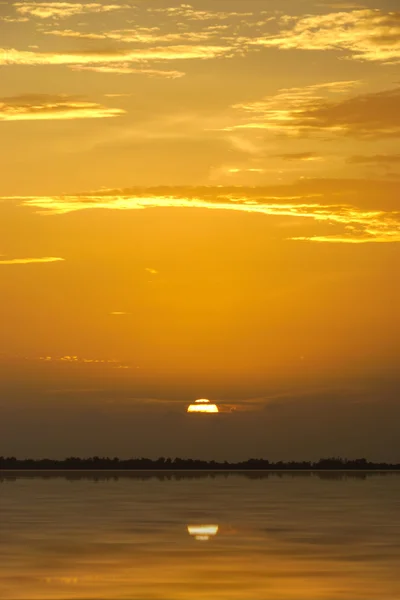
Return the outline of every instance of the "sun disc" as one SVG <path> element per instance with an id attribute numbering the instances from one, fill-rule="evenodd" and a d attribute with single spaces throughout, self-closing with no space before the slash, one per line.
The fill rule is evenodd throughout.
<path id="1" fill-rule="evenodd" d="M 219 410 L 216 404 L 212 404 L 208 399 L 197 399 L 194 403 L 190 404 L 187 410 L 188 413 L 218 413 Z"/>
<path id="2" fill-rule="evenodd" d="M 219 526 L 217 525 L 188 525 L 187 528 L 189 534 L 199 541 L 206 541 L 218 534 Z"/>

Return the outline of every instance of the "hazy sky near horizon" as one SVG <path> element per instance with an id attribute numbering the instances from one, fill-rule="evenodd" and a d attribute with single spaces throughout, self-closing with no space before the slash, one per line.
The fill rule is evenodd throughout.
<path id="1" fill-rule="evenodd" d="M 257 456 L 307 459 L 332 454 L 400 461 L 399 293 L 400 191 L 400 14 L 397 0 L 336 1 L 332 0 L 199 0 L 186 3 L 157 0 L 95 2 L 0 2 L 0 290 L 1 322 L 0 371 L 0 454 L 59 457 L 72 454 L 174 455 L 234 460 Z M 185 415 L 186 408 L 195 398 L 211 398 L 221 409 L 220 415 Z"/>

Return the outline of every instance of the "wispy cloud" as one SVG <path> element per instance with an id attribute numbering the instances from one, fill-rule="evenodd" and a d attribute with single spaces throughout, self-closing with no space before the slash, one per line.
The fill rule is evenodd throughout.
<path id="1" fill-rule="evenodd" d="M 19 17 L 3 16 L 5 17 L 0 17 L 0 21 L 2 22 L 9 23 L 24 23 L 29 21 L 29 18 L 27 17 Z"/>
<path id="2" fill-rule="evenodd" d="M 64 65 L 68 66 L 77 65 L 105 65 L 115 63 L 119 64 L 123 63 L 138 62 L 150 60 L 164 62 L 162 61 L 191 60 L 196 59 L 205 60 L 223 56 L 229 54 L 231 48 L 225 46 L 205 45 L 176 45 L 172 46 L 163 46 L 148 48 L 138 48 L 126 50 L 92 50 L 77 52 L 44 52 L 22 51 L 14 49 L 0 49 L 0 65 L 24 65 L 28 66 L 51 65 Z"/>
<path id="3" fill-rule="evenodd" d="M 398 108 L 400 104 L 400 87 L 368 94 L 359 95 L 336 102 L 321 102 L 305 110 L 299 117 L 298 123 L 300 127 L 318 130 L 337 130 L 347 135 L 374 137 L 398 137 L 400 133 L 400 112 Z"/>
<path id="4" fill-rule="evenodd" d="M 27 264 L 48 263 L 52 263 L 66 260 L 60 257 L 42 257 L 40 258 L 22 258 L 4 259 L 0 258 L 0 265 L 16 265 Z"/>
<path id="5" fill-rule="evenodd" d="M 168 188 L 163 191 L 133 189 L 129 190 L 113 190 L 81 195 L 52 197 L 44 196 L 12 198 L 21 205 L 35 209 L 42 214 L 64 214 L 76 211 L 93 209 L 112 210 L 134 210 L 150 208 L 199 208 L 211 210 L 223 210 L 307 220 L 322 225 L 331 224 L 340 228 L 338 232 L 323 236 L 319 235 L 290 238 L 296 240 L 306 240 L 317 242 L 363 243 L 368 242 L 400 242 L 400 226 L 399 211 L 367 210 L 346 204 L 323 204 L 318 194 L 307 194 L 291 195 L 287 192 L 280 195 L 268 195 L 261 190 L 257 193 L 257 189 L 237 188 L 224 190 L 224 188 L 202 188 L 191 190 Z"/>
<path id="6" fill-rule="evenodd" d="M 346 10 L 358 9 L 356 10 L 363 9 L 366 7 L 364 5 L 357 2 L 339 2 L 341 1 L 336 2 L 332 1 L 331 2 L 327 1 L 329 2 L 321 2 L 317 5 L 320 7 L 327 8 L 341 9 Z"/>
<path id="7" fill-rule="evenodd" d="M 91 66 L 85 65 L 76 65 L 70 68 L 75 71 L 87 71 L 110 74 L 117 74 L 121 75 L 128 74 L 134 74 L 143 75 L 156 78 L 177 79 L 185 76 L 185 72 L 174 70 L 167 70 L 143 68 L 136 68 L 127 63 L 118 64 L 106 65 L 95 65 Z"/>
<path id="8" fill-rule="evenodd" d="M 128 75 L 134 74 L 147 76 L 153 78 L 176 79 L 183 77 L 185 73 L 177 69 L 171 70 L 158 68 L 158 64 L 173 61 L 208 60 L 230 55 L 233 50 L 232 46 L 203 45 L 188 44 L 184 45 L 173 45 L 123 50 L 119 49 L 113 50 L 99 50 L 64 53 L 60 52 L 49 52 L 23 51 L 12 49 L 0 49 L 0 66 L 14 65 L 37 66 L 66 66 L 75 71 L 89 71 L 106 74 Z M 110 108 L 101 115 L 98 109 L 91 111 L 88 105 L 88 112 L 95 116 L 116 116 Z M 155 69 L 149 63 L 157 64 Z"/>
<path id="9" fill-rule="evenodd" d="M 111 40 L 126 43 L 136 43 L 154 45 L 159 43 L 166 44 L 170 43 L 179 44 L 205 43 L 216 38 L 224 39 L 219 30 L 209 29 L 197 31 L 182 31 L 163 33 L 160 32 L 158 27 L 150 28 L 137 27 L 136 29 L 125 29 L 105 31 L 99 33 L 74 30 L 50 30 L 42 32 L 46 35 L 69 38 L 95 40 Z"/>
<path id="10" fill-rule="evenodd" d="M 227 167 L 226 172 L 230 174 L 249 173 L 261 174 L 265 172 L 265 170 L 261 168 L 255 167 Z"/>
<path id="11" fill-rule="evenodd" d="M 291 88 L 281 90 L 276 94 L 261 100 L 233 106 L 238 113 L 238 121 L 236 125 L 225 127 L 225 131 L 244 130 L 265 130 L 294 137 L 307 136 L 312 134 L 329 135 L 347 135 L 369 137 L 396 137 L 400 135 L 400 112 L 398 108 L 400 101 L 400 87 L 373 93 L 349 96 L 349 91 L 360 82 L 349 81 L 314 85 L 301 88 Z M 339 94 L 346 94 L 346 98 L 334 97 Z"/>
<path id="12" fill-rule="evenodd" d="M 228 20 L 236 18 L 241 19 L 254 16 L 252 12 L 217 11 L 205 10 L 199 10 L 188 4 L 181 4 L 180 6 L 172 7 L 162 7 L 154 8 L 150 7 L 147 9 L 149 13 L 161 14 L 177 20 L 207 21 L 212 20 Z"/>
<path id="13" fill-rule="evenodd" d="M 97 365 L 110 366 L 114 368 L 129 368 L 129 366 L 115 359 L 95 358 L 87 358 L 71 355 L 66 355 L 64 356 L 41 356 L 38 360 L 47 363 L 56 363 L 78 365 Z"/>
<path id="14" fill-rule="evenodd" d="M 396 64 L 400 62 L 400 12 L 387 12 L 377 9 L 362 9 L 318 15 L 309 15 L 298 17 L 281 17 L 282 30 L 276 35 L 271 35 L 259 38 L 251 43 L 266 47 L 276 47 L 282 49 L 313 50 L 333 50 L 346 51 L 350 58 L 357 60 Z"/>
<path id="15" fill-rule="evenodd" d="M 324 160 L 322 156 L 316 153 L 312 152 L 301 152 L 299 153 L 289 153 L 279 154 L 273 155 L 277 158 L 287 161 L 307 161 L 305 162 L 319 161 Z"/>
<path id="16" fill-rule="evenodd" d="M 42 19 L 57 18 L 65 18 L 84 13 L 92 13 L 109 12 L 124 9 L 127 5 L 113 4 L 108 4 L 88 2 L 35 2 L 26 1 L 22 2 L 14 2 L 13 6 L 17 12 L 22 15 L 27 15 Z"/>
<path id="17" fill-rule="evenodd" d="M 105 107 L 97 103 L 86 101 L 73 97 L 62 95 L 53 96 L 51 95 L 27 94 L 5 98 L 0 98 L 0 121 L 44 120 L 76 119 L 89 118 L 107 118 L 120 116 L 126 112 L 122 109 Z"/>
<path id="18" fill-rule="evenodd" d="M 349 157 L 348 162 L 351 164 L 368 164 L 385 166 L 392 165 L 400 165 L 400 154 L 383 154 L 379 155 L 357 155 Z"/>

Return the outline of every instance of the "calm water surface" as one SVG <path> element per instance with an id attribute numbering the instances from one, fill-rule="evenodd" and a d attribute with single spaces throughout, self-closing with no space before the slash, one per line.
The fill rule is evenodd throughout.
<path id="1" fill-rule="evenodd" d="M 369 600 L 400 600 L 400 475 L 390 474 L 355 476 L 324 474 L 249 476 L 234 474 L 190 476 L 124 474 L 118 477 L 86 474 L 44 476 L 20 473 L 0 477 L 0 598 L 8 600 L 58 599 L 217 600 Z"/>

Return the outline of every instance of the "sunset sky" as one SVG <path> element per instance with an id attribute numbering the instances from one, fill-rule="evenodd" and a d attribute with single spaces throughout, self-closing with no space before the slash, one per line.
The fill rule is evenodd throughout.
<path id="1" fill-rule="evenodd" d="M 365 456 L 373 460 L 400 460 L 400 321 L 399 317 L 400 197 L 400 16 L 398 0 L 190 0 L 186 3 L 157 0 L 114 0 L 97 2 L 0 2 L 0 455 L 64 457 L 70 455 L 171 456 L 231 460 L 262 456 L 272 459 L 313 459 L 328 455 Z M 187 406 L 200 397 L 218 405 L 219 414 L 186 414 Z"/>

